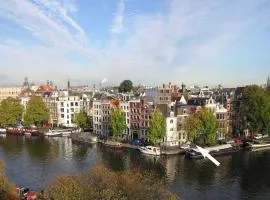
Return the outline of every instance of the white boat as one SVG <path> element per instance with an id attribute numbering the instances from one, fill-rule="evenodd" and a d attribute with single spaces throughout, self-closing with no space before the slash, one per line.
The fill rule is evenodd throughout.
<path id="1" fill-rule="evenodd" d="M 2 128 L 0 128 L 0 134 L 5 133 L 6 133 L 6 129 Z"/>
<path id="2" fill-rule="evenodd" d="M 139 150 L 143 153 L 153 155 L 160 155 L 161 153 L 161 151 L 159 147 L 150 146 L 147 146 L 143 147 L 139 147 Z"/>
<path id="3" fill-rule="evenodd" d="M 188 142 L 180 145 L 180 149 L 181 149 L 185 150 L 190 148 L 190 142 Z"/>
<path id="4" fill-rule="evenodd" d="M 62 133 L 60 132 L 58 132 L 50 130 L 48 132 L 44 133 L 44 136 L 53 137 L 61 137 L 62 135 Z"/>
<path id="5" fill-rule="evenodd" d="M 270 147 L 270 143 L 265 143 L 263 144 L 251 144 L 251 147 L 254 148 L 259 148 Z"/>

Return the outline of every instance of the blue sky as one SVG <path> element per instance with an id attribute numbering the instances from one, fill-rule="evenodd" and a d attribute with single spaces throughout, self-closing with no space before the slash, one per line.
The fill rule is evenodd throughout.
<path id="1" fill-rule="evenodd" d="M 135 83 L 156 84 L 170 81 L 174 83 L 200 84 L 234 86 L 254 83 L 263 84 L 270 73 L 270 0 L 128 0 L 0 0 L 0 84 L 10 84 L 21 83 L 25 75 L 38 84 L 50 79 L 60 86 L 65 84 L 68 78 L 76 84 L 84 83 L 89 84 L 97 83 L 106 78 L 109 83 L 117 84 L 124 79 L 132 79 Z"/>

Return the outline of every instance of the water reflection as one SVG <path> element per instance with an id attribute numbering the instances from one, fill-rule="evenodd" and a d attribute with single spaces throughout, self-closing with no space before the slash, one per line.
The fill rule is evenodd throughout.
<path id="1" fill-rule="evenodd" d="M 89 151 L 87 150 L 89 149 L 88 146 L 82 145 L 80 146 L 79 146 L 76 148 L 74 148 L 72 153 L 73 157 L 79 160 L 85 160 L 88 155 Z"/>
<path id="2" fill-rule="evenodd" d="M 16 183 L 38 190 L 43 189 L 45 185 L 54 179 L 56 175 L 70 174 L 74 174 L 80 171 L 85 170 L 97 164 L 102 163 L 114 170 L 146 170 L 157 174 L 158 177 L 167 180 L 171 190 L 187 199 L 270 199 L 270 152 L 241 152 L 231 155 L 217 158 L 221 164 L 218 168 L 207 159 L 195 160 L 185 160 L 183 155 L 161 156 L 159 157 L 144 155 L 135 150 L 123 149 L 118 150 L 109 148 L 96 144 L 90 146 L 86 146 L 75 144 L 68 138 L 31 138 L 8 136 L 5 138 L 0 138 L 0 157 L 6 162 L 7 168 L 7 174 L 10 179 Z"/>
<path id="3" fill-rule="evenodd" d="M 11 135 L 7 135 L 5 138 L 1 137 L 0 140 L 0 145 L 3 149 L 5 151 L 9 153 L 19 153 L 23 151 L 24 143 L 24 137 L 18 137 Z"/>
<path id="4" fill-rule="evenodd" d="M 24 145 L 28 153 L 31 158 L 36 159 L 43 161 L 45 160 L 54 159 L 58 157 L 59 155 L 59 151 L 58 146 L 60 145 L 56 142 L 52 140 L 49 140 L 45 138 L 35 137 L 28 138 L 30 137 L 24 139 L 25 143 Z"/>

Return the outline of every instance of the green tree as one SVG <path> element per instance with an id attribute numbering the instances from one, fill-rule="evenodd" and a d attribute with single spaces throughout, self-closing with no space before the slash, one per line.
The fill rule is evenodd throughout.
<path id="1" fill-rule="evenodd" d="M 149 122 L 148 133 L 149 131 L 149 139 L 155 144 L 159 141 L 165 137 L 166 133 L 166 129 L 165 118 L 162 114 L 159 109 L 157 109 L 153 112 L 152 117 Z"/>
<path id="2" fill-rule="evenodd" d="M 37 126 L 43 126 L 45 122 L 47 122 L 49 119 L 49 111 L 44 102 L 43 102 L 41 97 L 34 96 L 33 98 L 32 96 L 27 105 L 26 111 L 24 115 L 24 124 L 27 125 L 35 124 Z"/>
<path id="3" fill-rule="evenodd" d="M 12 125 L 16 124 L 17 120 L 22 116 L 23 108 L 22 104 L 21 106 L 19 100 L 9 97 L 9 98 L 2 100 L 1 104 L 0 105 L 0 125 L 3 126 Z"/>
<path id="4" fill-rule="evenodd" d="M 126 120 L 124 112 L 119 108 L 117 108 L 112 110 L 109 116 L 109 127 L 111 136 L 115 137 L 120 136 L 122 136 L 122 134 L 124 130 L 126 127 Z"/>
<path id="5" fill-rule="evenodd" d="M 129 92 L 132 90 L 133 90 L 133 84 L 131 80 L 126 80 L 122 81 L 118 89 L 120 93 L 124 93 Z"/>
<path id="6" fill-rule="evenodd" d="M 270 87 L 269 85 L 266 89 L 266 92 L 270 98 Z"/>
<path id="7" fill-rule="evenodd" d="M 263 89 L 256 85 L 252 85 L 245 87 L 243 94 L 243 102 L 242 106 L 240 110 L 241 113 L 240 120 L 243 127 L 242 129 L 249 129 L 249 131 L 254 132 L 265 134 L 268 133 L 270 126 L 270 98 L 267 94 Z"/>
<path id="8" fill-rule="evenodd" d="M 87 125 L 88 120 L 87 119 L 87 114 L 83 111 L 82 111 L 75 113 L 75 114 L 72 120 L 74 124 L 75 123 L 77 126 L 82 127 L 86 127 Z"/>
<path id="9" fill-rule="evenodd" d="M 206 108 L 202 108 L 199 112 L 199 117 L 201 125 L 201 132 L 203 135 L 205 140 L 205 144 L 209 146 L 210 146 L 216 143 L 217 125 L 217 120 L 215 116 L 210 110 Z"/>

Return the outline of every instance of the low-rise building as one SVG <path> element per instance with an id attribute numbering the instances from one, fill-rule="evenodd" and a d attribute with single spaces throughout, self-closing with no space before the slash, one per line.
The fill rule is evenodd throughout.
<path id="1" fill-rule="evenodd" d="M 16 98 L 18 98 L 21 93 L 23 89 L 22 87 L 0 87 L 0 102 L 5 99 L 9 97 Z"/>

